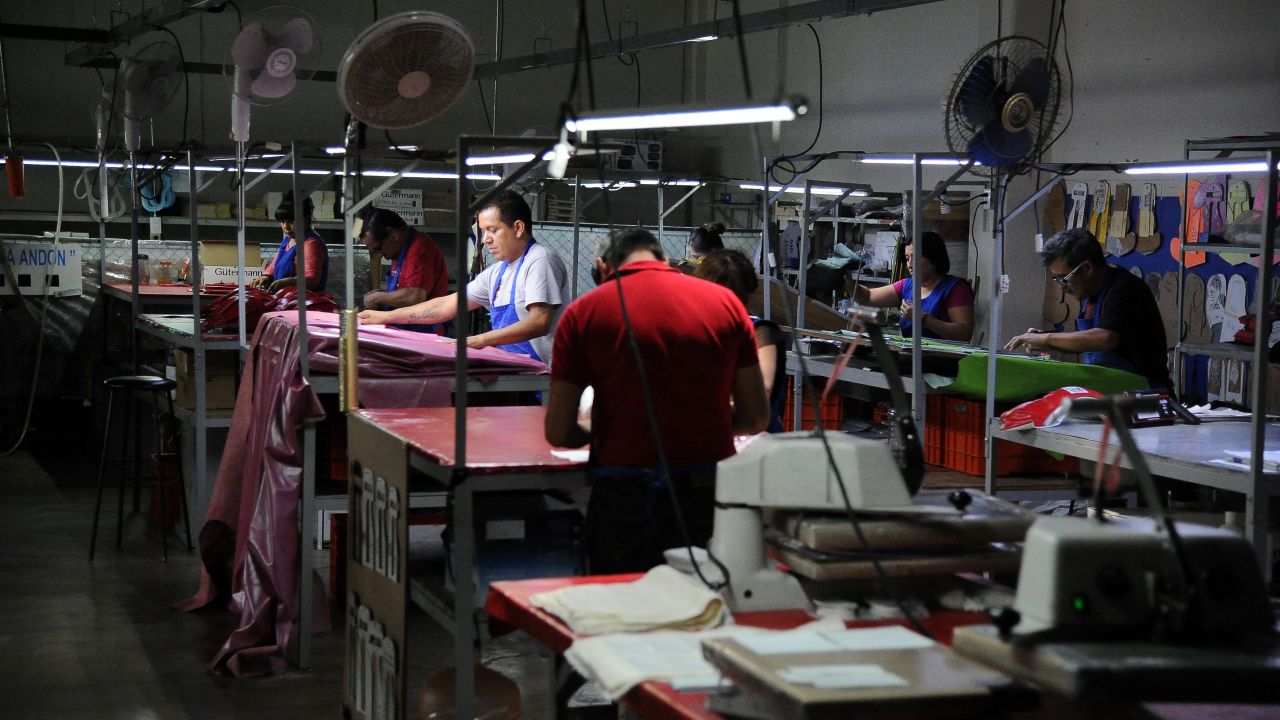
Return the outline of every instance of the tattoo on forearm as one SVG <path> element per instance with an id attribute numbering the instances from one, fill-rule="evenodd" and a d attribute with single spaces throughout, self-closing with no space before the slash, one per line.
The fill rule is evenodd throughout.
<path id="1" fill-rule="evenodd" d="M 423 310 L 410 315 L 409 319 L 414 321 L 431 322 L 437 317 L 437 313 L 430 310 Z"/>

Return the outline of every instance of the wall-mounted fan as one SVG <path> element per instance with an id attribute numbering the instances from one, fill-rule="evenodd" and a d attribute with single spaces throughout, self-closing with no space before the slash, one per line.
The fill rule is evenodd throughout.
<path id="1" fill-rule="evenodd" d="M 474 45 L 464 27 L 450 17 L 435 12 L 409 11 L 390 16 L 375 23 L 360 33 L 348 48 L 341 63 L 338 78 L 339 97 L 351 115 L 371 127 L 390 130 L 412 127 L 426 122 L 443 113 L 457 101 L 471 80 L 474 67 Z"/>
<path id="2" fill-rule="evenodd" d="M 115 108 L 123 118 L 125 148 L 132 154 L 140 148 L 143 123 L 159 114 L 172 100 L 180 88 L 184 78 L 181 52 L 177 46 L 167 41 L 159 41 L 146 46 L 137 53 L 121 61 L 115 83 L 116 87 L 113 93 Z M 102 100 L 108 97 L 105 91 Z"/>
<path id="3" fill-rule="evenodd" d="M 250 106 L 255 105 L 265 106 L 282 102 L 296 90 L 299 81 L 311 78 L 316 70 L 321 50 L 316 21 L 302 9 L 286 5 L 277 5 L 264 8 L 249 17 L 228 50 L 228 60 L 223 67 L 232 90 L 232 138 L 238 143 L 249 142 Z"/>
<path id="4" fill-rule="evenodd" d="M 1061 131 L 1059 121 L 1070 112 L 1062 107 L 1069 94 L 1070 77 L 1063 77 L 1048 48 L 1036 40 L 1021 36 L 1006 36 L 989 43 L 971 57 L 960 72 L 947 97 L 945 109 L 945 128 L 948 145 L 953 152 L 968 153 L 979 164 L 973 171 L 988 175 L 1014 174 L 1027 168 L 1056 140 Z"/>

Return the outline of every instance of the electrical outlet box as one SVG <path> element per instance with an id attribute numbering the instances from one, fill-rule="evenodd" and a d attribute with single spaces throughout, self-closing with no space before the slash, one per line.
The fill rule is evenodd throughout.
<path id="1" fill-rule="evenodd" d="M 162 239 L 162 219 L 158 216 L 153 216 L 149 218 L 149 229 L 150 239 L 155 240 Z"/>
<path id="2" fill-rule="evenodd" d="M 1010 282 L 1009 275 L 1003 273 L 1000 278 L 1000 290 L 1001 294 L 1008 294 L 1010 287 Z"/>
<path id="3" fill-rule="evenodd" d="M 1040 252 L 1043 250 L 1044 242 L 1044 238 L 1042 234 L 1038 233 L 1035 236 L 1035 248 L 1036 252 Z"/>

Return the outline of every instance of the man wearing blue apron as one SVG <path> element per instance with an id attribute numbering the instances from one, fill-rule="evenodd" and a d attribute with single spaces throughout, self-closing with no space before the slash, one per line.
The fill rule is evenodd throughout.
<path id="1" fill-rule="evenodd" d="M 363 304 L 366 309 L 388 310 L 413 305 L 448 294 L 448 273 L 444 257 L 440 249 L 429 236 L 410 227 L 400 215 L 387 209 L 375 209 L 364 219 L 357 236 L 371 253 L 376 252 L 392 259 L 392 264 L 384 290 L 372 290 L 364 295 Z M 407 329 L 434 333 L 441 327 L 438 323 L 399 326 Z"/>
<path id="2" fill-rule="evenodd" d="M 551 360 L 551 339 L 560 310 L 569 298 L 566 269 L 558 254 L 533 239 L 531 210 L 523 198 L 512 190 L 498 196 L 480 210 L 477 217 L 482 242 L 495 261 L 467 285 L 466 293 L 470 309 L 488 308 L 492 330 L 468 337 L 468 347 L 497 347 L 547 362 Z M 360 322 L 368 324 L 431 324 L 452 320 L 456 313 L 457 295 L 450 295 L 406 307 L 388 311 L 366 310 L 360 313 Z"/>
<path id="3" fill-rule="evenodd" d="M 1166 338 L 1158 305 L 1148 285 L 1127 271 L 1105 264 L 1101 247 L 1092 233 L 1082 228 L 1059 232 L 1044 243 L 1041 257 L 1052 278 L 1065 291 L 1081 299 L 1075 332 L 1042 332 L 1034 328 L 1009 340 L 1004 349 L 1011 350 L 1026 347 L 1036 349 L 1054 349 L 1082 354 L 1084 362 L 1132 372 L 1145 376 L 1152 389 L 1172 389 L 1167 367 Z"/>

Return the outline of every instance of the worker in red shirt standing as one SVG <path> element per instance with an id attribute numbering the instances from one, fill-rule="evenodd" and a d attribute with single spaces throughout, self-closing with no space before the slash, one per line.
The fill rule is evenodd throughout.
<path id="1" fill-rule="evenodd" d="M 591 443 L 593 485 L 585 531 L 588 569 L 591 574 L 642 571 L 663 562 L 662 550 L 685 543 L 665 484 L 675 488 L 692 545 L 704 545 L 711 535 L 716 462 L 734 453 L 734 435 L 764 431 L 769 415 L 751 321 L 738 297 L 724 287 L 686 275 L 669 266 L 657 238 L 641 228 L 616 230 L 598 253 L 596 268 L 601 286 L 572 302 L 564 311 L 555 334 L 551 384 L 545 424 L 546 439 L 555 446 L 578 447 Z M 578 403 L 587 386 L 595 388 L 590 430 L 578 423 Z M 638 347 L 639 367 L 628 327 Z M 656 429 L 645 409 L 651 405 Z M 654 433 L 660 434 L 662 454 Z"/>
<path id="2" fill-rule="evenodd" d="M 401 216 L 390 210 L 379 208 L 369 214 L 358 231 L 359 239 L 371 253 L 378 252 L 392 261 L 391 269 L 387 277 L 385 290 L 373 290 L 364 295 L 363 304 L 366 309 L 387 310 L 409 306 L 448 294 L 448 272 L 443 254 L 431 237 L 409 226 Z M 441 326 L 437 324 L 396 326 L 406 329 L 427 332 L 437 332 Z"/>

